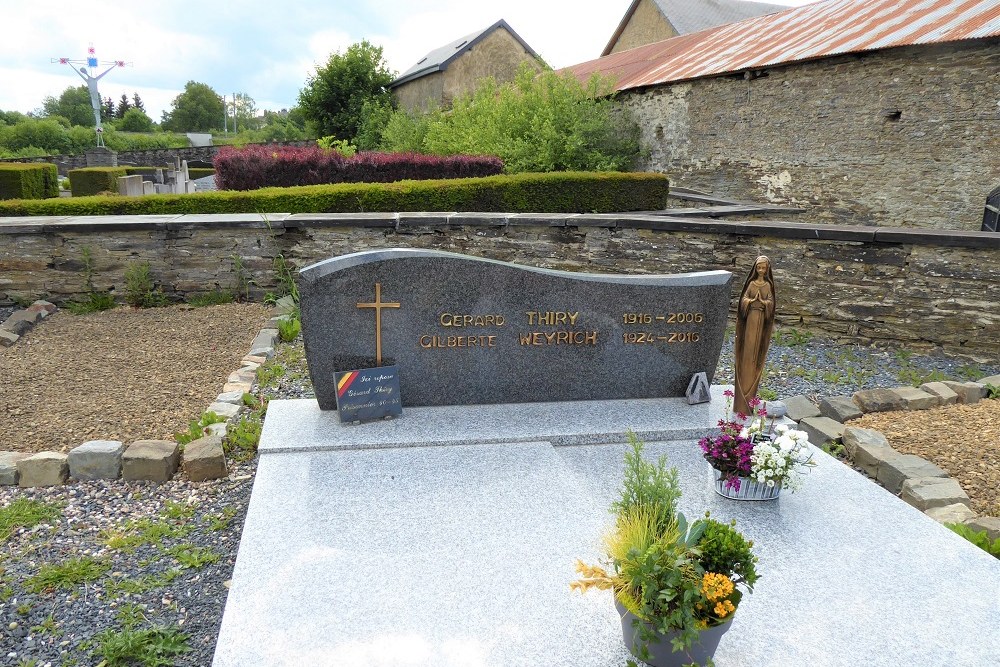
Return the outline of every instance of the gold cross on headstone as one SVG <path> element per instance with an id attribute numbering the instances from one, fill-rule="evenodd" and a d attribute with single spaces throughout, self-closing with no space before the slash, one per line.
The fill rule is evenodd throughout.
<path id="1" fill-rule="evenodd" d="M 357 308 L 371 308 L 375 309 L 376 330 L 376 366 L 381 366 L 382 362 L 381 331 L 381 308 L 401 308 L 400 302 L 381 302 L 381 287 L 380 283 L 375 283 L 375 301 L 368 303 L 358 303 Z"/>

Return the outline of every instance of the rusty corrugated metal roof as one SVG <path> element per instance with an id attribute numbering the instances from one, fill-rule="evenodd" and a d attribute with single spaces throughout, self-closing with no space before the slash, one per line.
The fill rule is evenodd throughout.
<path id="1" fill-rule="evenodd" d="M 856 52 L 919 44 L 926 44 L 1000 36 L 1000 0 L 826 0 L 817 3 L 673 38 L 604 57 L 566 68 L 578 77 L 586 78 L 595 72 L 615 76 L 618 91 Z"/>

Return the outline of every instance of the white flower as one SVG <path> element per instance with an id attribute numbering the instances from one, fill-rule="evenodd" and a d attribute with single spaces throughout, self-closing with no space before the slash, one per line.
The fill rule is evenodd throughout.
<path id="1" fill-rule="evenodd" d="M 784 424 L 777 424 L 774 429 L 777 434 L 782 435 L 789 431 L 788 425 Z"/>

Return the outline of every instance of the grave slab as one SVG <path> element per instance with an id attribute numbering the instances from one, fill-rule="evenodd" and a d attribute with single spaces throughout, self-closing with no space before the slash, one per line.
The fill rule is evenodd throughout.
<path id="1" fill-rule="evenodd" d="M 284 433 L 283 437 L 260 439 L 259 452 L 278 452 L 448 445 L 469 441 L 469 423 L 474 424 L 475 441 L 482 443 L 520 443 L 543 439 L 556 445 L 599 444 L 618 441 L 627 428 L 646 439 L 669 439 L 696 438 L 717 430 L 717 420 L 726 416 L 725 387 L 711 387 L 712 402 L 688 406 L 685 398 L 467 406 L 435 406 L 420 408 L 405 408 L 401 418 L 360 425 L 341 424 L 335 412 L 321 411 L 314 400 L 274 400 L 269 403 L 265 428 Z"/>
<path id="2" fill-rule="evenodd" d="M 592 666 L 623 665 L 628 658 L 610 591 L 578 594 L 569 590 L 576 558 L 593 563 L 600 554 L 602 534 L 613 524 L 608 508 L 619 490 L 626 444 L 554 447 L 545 442 L 483 443 L 475 439 L 482 413 L 471 413 L 460 423 L 470 438 L 461 443 L 376 449 L 289 451 L 295 435 L 265 421 L 259 465 L 213 663 L 215 667 L 254 665 L 525 665 Z M 991 664 L 1000 635 L 1000 611 L 994 590 L 981 584 L 1000 578 L 1000 562 L 836 460 L 819 452 L 802 491 L 765 503 L 728 501 L 713 493 L 710 471 L 693 440 L 648 444 L 647 456 L 666 454 L 679 471 L 683 492 L 679 509 L 692 518 L 709 509 L 718 520 L 737 519 L 739 529 L 755 542 L 761 576 L 753 594 L 745 597 L 714 658 L 719 665 L 783 665 L 866 666 Z M 551 418 L 572 424 L 580 407 L 563 402 L 564 411 Z M 291 410 L 285 412 L 318 422 L 322 413 Z M 414 429 L 413 441 L 427 437 L 422 428 Z M 816 567 L 821 562 L 844 563 L 846 567 Z M 429 409 L 412 407 L 404 416 Z M 683 414 L 670 417 L 683 425 Z"/>

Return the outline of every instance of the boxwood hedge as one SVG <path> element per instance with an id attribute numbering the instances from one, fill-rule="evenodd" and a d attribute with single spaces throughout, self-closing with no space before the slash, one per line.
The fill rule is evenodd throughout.
<path id="1" fill-rule="evenodd" d="M 68 171 L 71 190 L 74 197 L 79 197 L 97 194 L 101 192 L 107 192 L 118 193 L 117 178 L 128 175 L 126 167 L 87 167 Z"/>
<path id="2" fill-rule="evenodd" d="M 58 197 L 59 192 L 57 167 L 53 164 L 41 163 L 0 163 L 0 199 L 41 199 Z"/>
<path id="3" fill-rule="evenodd" d="M 58 200 L 17 200 L 0 202 L 0 216 L 59 215 L 118 215 L 210 213 L 268 213 L 440 211 L 473 212 L 561 212 L 574 213 L 655 210 L 665 208 L 669 180 L 663 174 L 611 172 L 551 172 L 493 176 L 480 178 L 321 185 L 262 189 L 250 191 L 213 191 L 184 195 L 149 195 L 140 197 L 104 196 L 66 198 Z"/>

